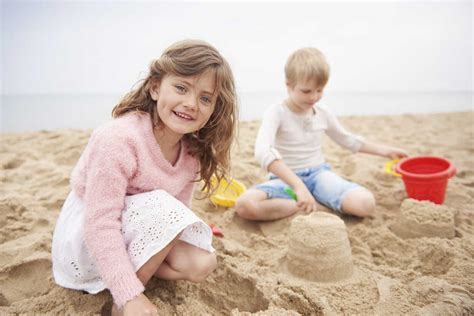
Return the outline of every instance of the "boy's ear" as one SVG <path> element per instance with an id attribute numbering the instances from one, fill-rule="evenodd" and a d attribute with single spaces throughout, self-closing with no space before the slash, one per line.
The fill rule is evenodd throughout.
<path id="1" fill-rule="evenodd" d="M 160 82 L 155 82 L 151 84 L 150 93 L 151 96 L 154 101 L 157 101 L 158 99 L 159 94 Z"/>

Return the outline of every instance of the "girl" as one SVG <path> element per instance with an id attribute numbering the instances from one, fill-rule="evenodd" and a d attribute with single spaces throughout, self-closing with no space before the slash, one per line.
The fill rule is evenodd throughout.
<path id="1" fill-rule="evenodd" d="M 94 131 L 71 176 L 72 189 L 65 202 L 55 228 L 52 247 L 53 272 L 56 282 L 63 287 L 97 293 L 108 288 L 115 302 L 111 314 L 122 313 L 126 315 L 157 314 L 156 307 L 143 295 L 144 287 L 153 275 L 166 280 L 202 281 L 213 271 L 216 265 L 211 229 L 189 209 L 195 182 L 203 180 L 205 190 L 210 189 L 210 176 L 224 177 L 229 166 L 231 143 L 235 132 L 236 118 L 236 96 L 233 75 L 228 64 L 215 48 L 202 41 L 186 40 L 178 42 L 166 49 L 160 58 L 152 62 L 148 76 L 136 89 L 125 96 L 112 112 L 114 119 Z"/>

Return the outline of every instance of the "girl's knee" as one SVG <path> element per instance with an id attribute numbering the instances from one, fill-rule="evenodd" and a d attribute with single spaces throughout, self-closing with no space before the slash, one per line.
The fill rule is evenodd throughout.
<path id="1" fill-rule="evenodd" d="M 203 281 L 216 269 L 217 265 L 217 259 L 215 253 L 208 253 L 208 254 L 201 256 L 196 261 L 194 265 L 192 270 L 189 275 L 189 281 L 198 283 Z"/>

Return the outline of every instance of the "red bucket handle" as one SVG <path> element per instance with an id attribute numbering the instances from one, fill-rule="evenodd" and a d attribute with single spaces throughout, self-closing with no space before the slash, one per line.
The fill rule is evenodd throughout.
<path id="1" fill-rule="evenodd" d="M 451 165 L 452 168 L 450 169 L 448 174 L 448 178 L 450 178 L 456 175 L 457 174 L 457 170 L 455 166 L 453 165 Z"/>

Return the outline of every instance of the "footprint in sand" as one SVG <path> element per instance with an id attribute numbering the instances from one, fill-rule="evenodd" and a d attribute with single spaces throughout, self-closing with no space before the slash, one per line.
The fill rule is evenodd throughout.
<path id="1" fill-rule="evenodd" d="M 466 170 L 462 170 L 456 175 L 459 180 L 459 182 L 464 186 L 468 186 L 466 187 L 473 188 L 474 186 L 474 182 L 470 180 L 473 178 L 474 178 L 474 171 Z"/>
<path id="2" fill-rule="evenodd" d="M 30 210 L 21 202 L 20 197 L 7 197 L 0 200 L 0 224 L 2 228 L 0 231 L 0 243 L 3 243 L 9 240 L 15 239 L 28 233 L 28 229 L 21 221 L 26 221 L 23 214 Z"/>
<path id="3" fill-rule="evenodd" d="M 309 215 L 296 217 L 292 222 L 290 228 L 290 237 L 287 258 L 287 266 L 289 271 L 295 275 L 313 281 L 337 281 L 348 278 L 353 274 L 353 265 L 351 249 L 345 225 L 343 221 L 335 215 L 323 212 L 315 212 Z"/>
<path id="4" fill-rule="evenodd" d="M 446 243 L 442 243 L 434 240 L 430 240 L 423 244 L 422 246 L 418 247 L 418 255 L 420 262 L 420 271 L 425 275 L 431 275 L 436 276 L 445 274 L 454 264 L 454 260 L 455 254 L 451 248 Z"/>
<path id="5" fill-rule="evenodd" d="M 343 174 L 347 177 L 354 175 L 357 170 L 357 165 L 354 158 L 350 156 L 342 160 L 342 174 Z"/>
<path id="6" fill-rule="evenodd" d="M 206 281 L 199 291 L 200 299 L 222 312 L 230 313 L 235 308 L 242 312 L 249 312 L 253 313 L 266 310 L 268 309 L 270 303 L 263 292 L 257 288 L 255 279 L 248 277 L 243 273 L 226 266 L 221 269 L 216 270 L 213 274 L 214 281 Z M 212 286 L 206 286 L 206 282 L 211 282 Z"/>
<path id="7" fill-rule="evenodd" d="M 25 161 L 22 159 L 16 157 L 16 155 L 7 153 L 0 159 L 0 169 L 8 170 L 9 169 L 14 169 L 20 167 Z"/>
<path id="8" fill-rule="evenodd" d="M 438 205 L 428 201 L 419 201 L 412 199 L 405 199 L 401 206 L 399 215 L 397 217 L 396 222 L 389 227 L 395 234 L 402 238 L 432 237 L 451 238 L 455 237 L 455 233 L 454 212 L 446 206 L 442 205 Z"/>
<path id="9" fill-rule="evenodd" d="M 378 170 L 370 172 L 370 176 L 374 178 L 377 182 L 377 185 L 380 185 L 386 188 L 391 188 L 397 186 L 399 182 L 399 178 L 397 178 L 390 174 L 384 173 L 386 172 L 381 172 Z"/>
<path id="10" fill-rule="evenodd" d="M 48 292 L 50 284 L 48 280 L 50 276 L 51 266 L 51 261 L 47 259 L 36 259 L 16 265 L 0 272 L 0 305 L 7 306 L 15 302 L 34 297 L 40 296 Z"/>

